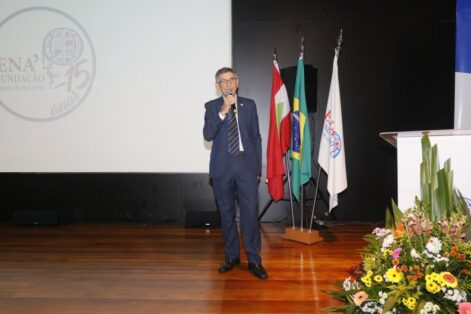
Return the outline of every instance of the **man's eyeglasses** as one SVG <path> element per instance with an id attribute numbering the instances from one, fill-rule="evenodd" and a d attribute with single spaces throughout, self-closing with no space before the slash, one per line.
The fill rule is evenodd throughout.
<path id="1" fill-rule="evenodd" d="M 225 80 L 227 79 L 225 79 L 218 81 L 218 84 L 224 85 L 228 85 L 231 84 L 229 85 L 235 84 L 235 82 L 239 79 L 236 77 L 232 77 L 232 78 Z"/>

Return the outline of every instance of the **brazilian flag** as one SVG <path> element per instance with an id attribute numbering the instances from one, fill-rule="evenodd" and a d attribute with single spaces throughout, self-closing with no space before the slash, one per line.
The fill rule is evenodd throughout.
<path id="1" fill-rule="evenodd" d="M 300 188 L 311 179 L 311 143 L 309 123 L 307 109 L 305 93 L 304 70 L 304 63 L 302 52 L 298 60 L 293 104 L 292 123 L 292 136 L 291 155 L 292 161 L 291 182 L 292 192 L 296 199 L 300 201 Z"/>

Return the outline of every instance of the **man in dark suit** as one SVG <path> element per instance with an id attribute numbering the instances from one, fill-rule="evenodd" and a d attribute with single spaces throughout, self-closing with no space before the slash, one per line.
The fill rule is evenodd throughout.
<path id="1" fill-rule="evenodd" d="M 246 254 L 249 262 L 248 268 L 258 279 L 265 279 L 269 276 L 262 265 L 260 255 L 261 241 L 258 218 L 258 185 L 261 173 L 261 139 L 255 101 L 241 97 L 236 94 L 238 87 L 238 78 L 236 72 L 230 68 L 222 68 L 216 72 L 216 86 L 222 97 L 206 102 L 205 122 L 203 132 L 205 140 L 213 142 L 212 147 L 209 172 L 221 219 L 221 225 L 225 248 L 225 260 L 219 267 L 218 272 L 223 273 L 228 272 L 235 266 L 240 264 L 240 253 L 239 234 L 236 219 L 236 198 L 239 204 L 240 212 L 240 223 Z"/>

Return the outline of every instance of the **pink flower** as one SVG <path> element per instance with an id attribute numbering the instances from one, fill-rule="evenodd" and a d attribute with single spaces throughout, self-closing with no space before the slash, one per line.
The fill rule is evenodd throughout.
<path id="1" fill-rule="evenodd" d="M 355 293 L 353 296 L 353 301 L 357 306 L 361 306 L 361 305 L 368 297 L 367 293 L 363 291 L 362 291 Z M 467 312 L 466 314 L 468 314 Z"/>
<path id="2" fill-rule="evenodd" d="M 469 302 L 465 302 L 460 304 L 459 303 L 458 312 L 460 314 L 471 314 L 471 303 Z"/>
<path id="3" fill-rule="evenodd" d="M 392 253 L 393 259 L 398 259 L 399 256 L 401 251 L 403 250 L 401 248 L 397 248 L 393 250 L 393 255 Z"/>

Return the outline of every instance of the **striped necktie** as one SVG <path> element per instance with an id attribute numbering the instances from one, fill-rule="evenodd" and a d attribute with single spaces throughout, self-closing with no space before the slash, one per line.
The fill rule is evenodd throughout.
<path id="1" fill-rule="evenodd" d="M 231 110 L 230 109 L 227 115 L 228 121 L 228 150 L 230 154 L 234 157 L 238 155 L 240 151 L 239 142 L 239 137 L 237 120 L 234 112 Z"/>

